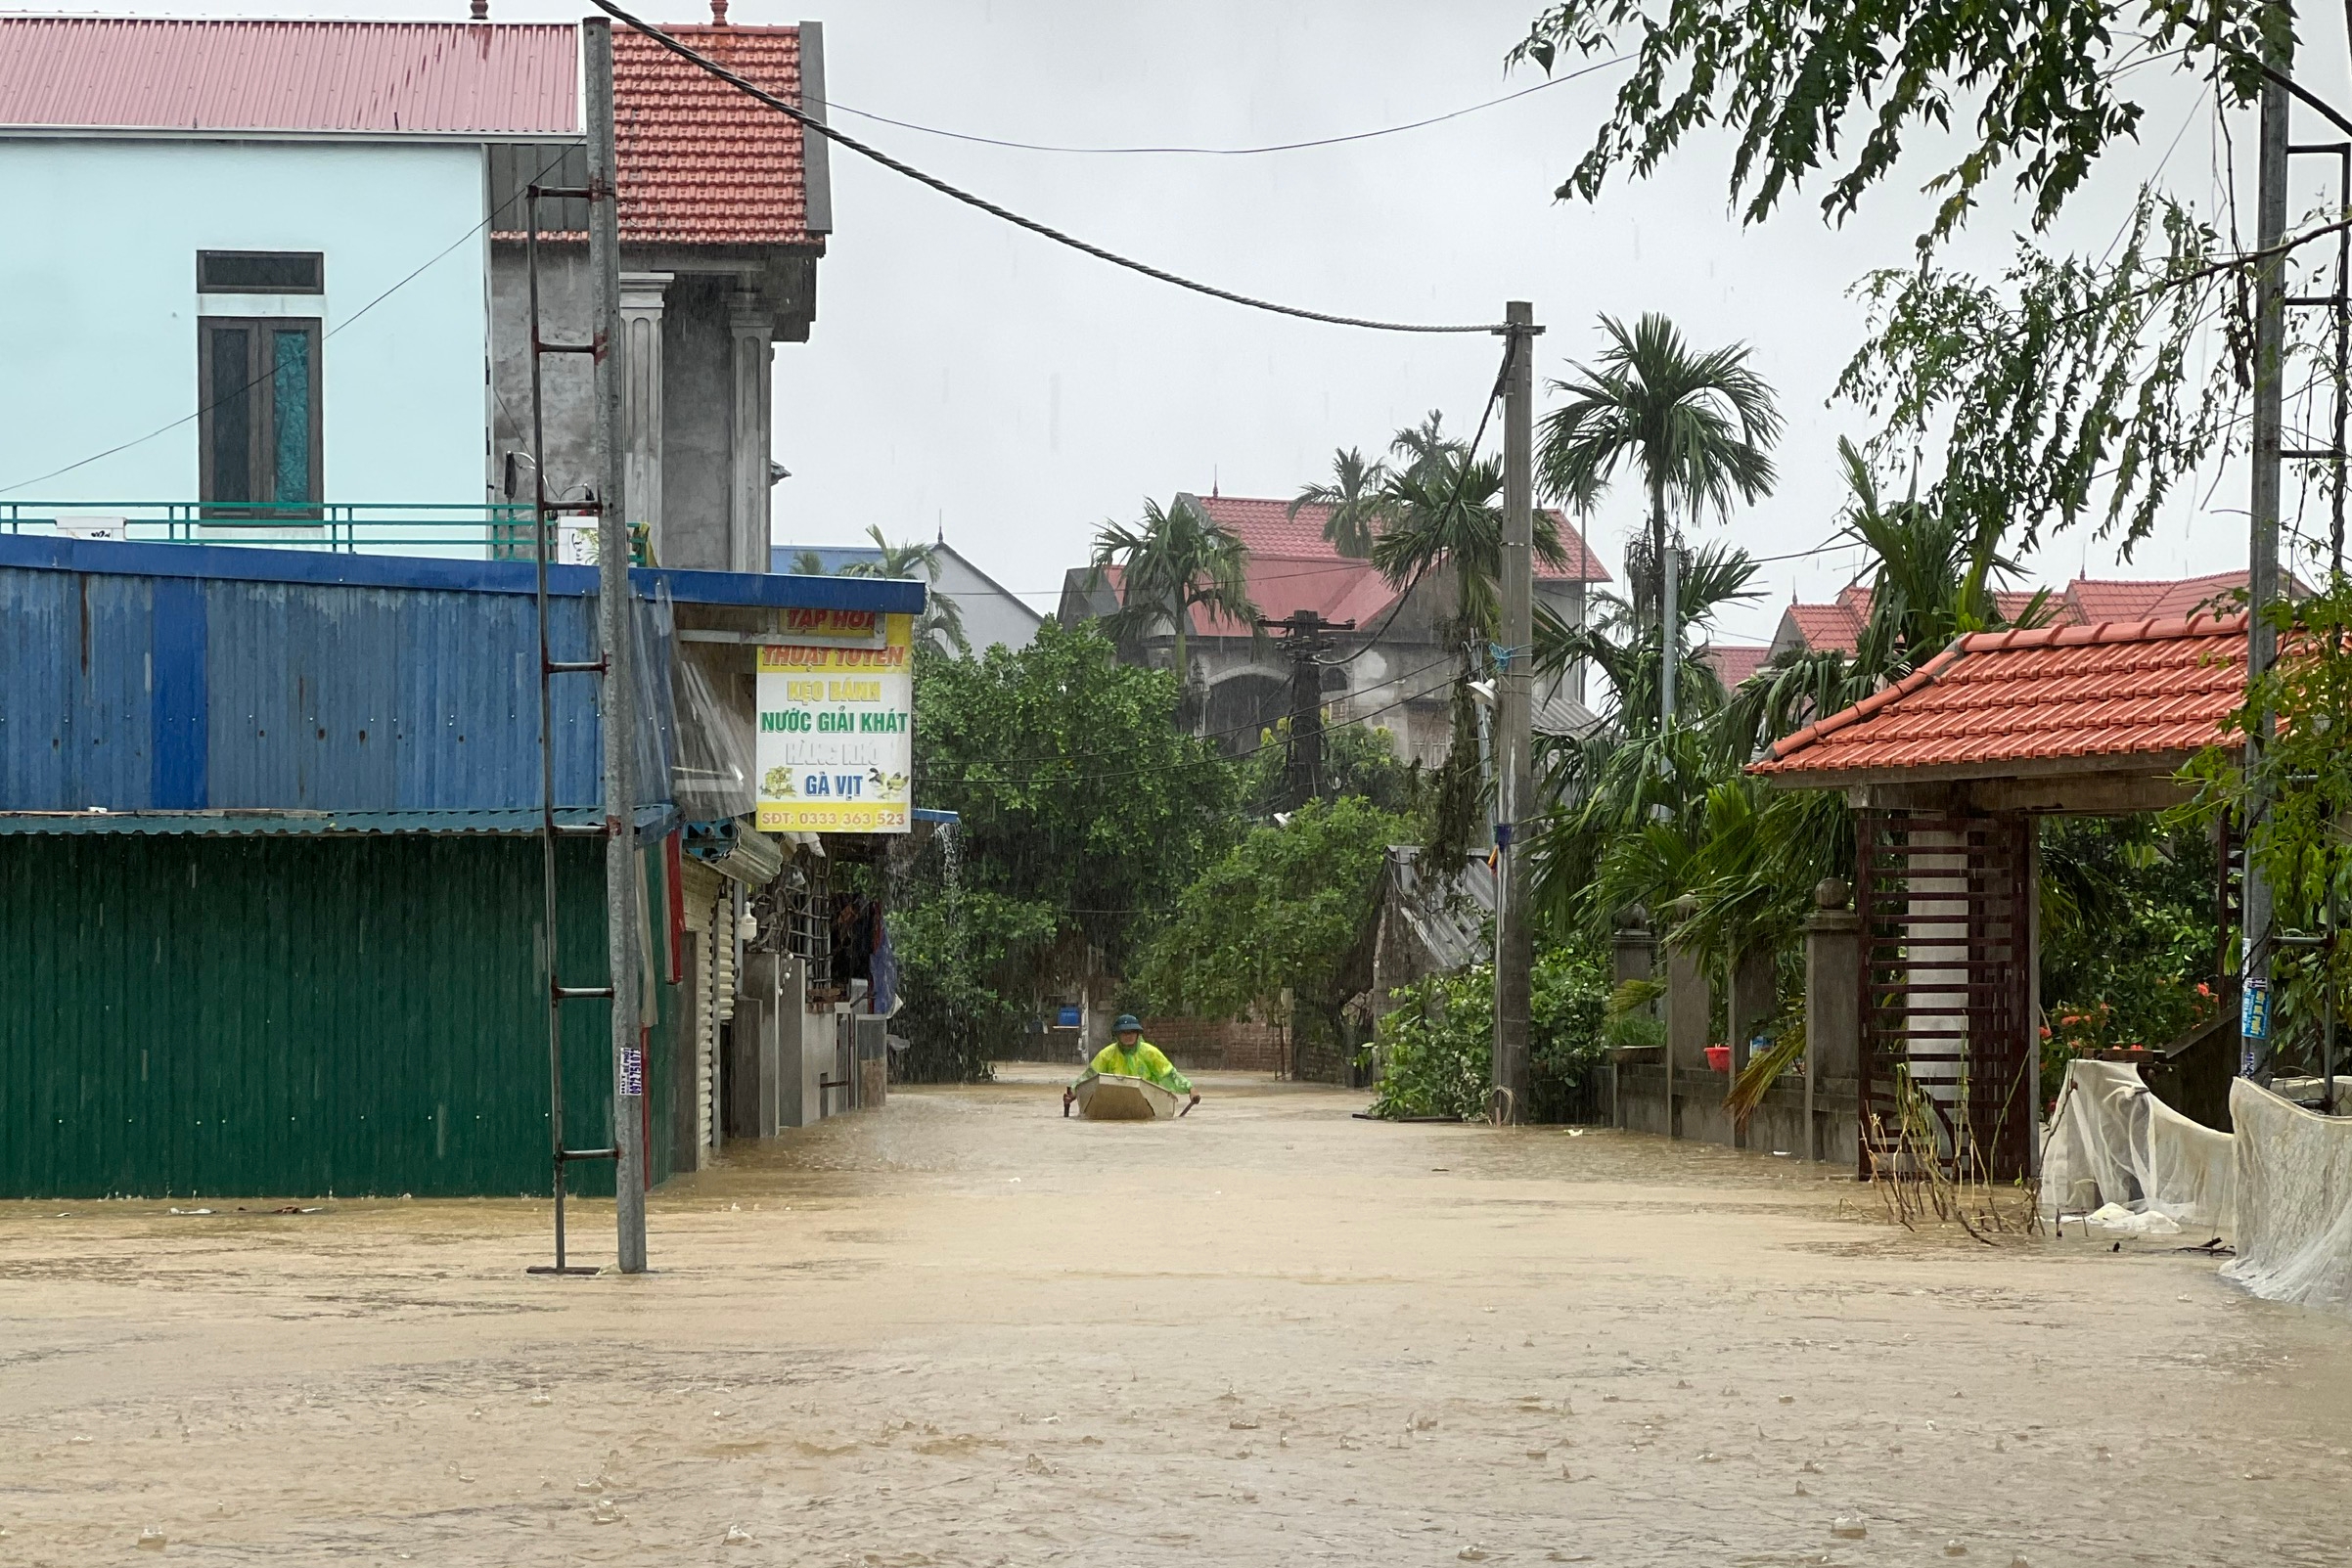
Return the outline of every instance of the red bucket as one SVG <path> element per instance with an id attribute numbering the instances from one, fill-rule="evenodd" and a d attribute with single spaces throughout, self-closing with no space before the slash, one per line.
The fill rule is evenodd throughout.
<path id="1" fill-rule="evenodd" d="M 1731 1063 L 1732 1048 L 1727 1045 L 1714 1045 L 1704 1048 L 1707 1060 L 1710 1070 L 1729 1073 Z"/>

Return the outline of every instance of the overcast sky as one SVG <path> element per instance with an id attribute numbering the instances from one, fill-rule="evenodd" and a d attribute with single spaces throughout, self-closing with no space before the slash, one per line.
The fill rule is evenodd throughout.
<path id="1" fill-rule="evenodd" d="M 872 522 L 895 538 L 935 532 L 1043 609 L 1100 523 L 1181 490 L 1287 497 L 1325 472 L 1334 445 L 1374 448 L 1432 408 L 1474 425 L 1500 351 L 1489 337 L 1398 336 L 1284 320 L 1185 293 L 1065 251 L 837 151 L 835 218 L 811 342 L 778 350 L 775 452 L 794 475 L 776 490 L 779 543 L 850 543 Z M 1864 324 L 1847 289 L 1870 268 L 1907 263 L 1926 203 L 1909 191 L 1940 167 L 1928 149 L 1841 229 L 1826 228 L 1805 192 L 1763 227 L 1741 228 L 1727 207 L 1725 141 L 1698 137 L 1651 181 L 1613 186 L 1597 204 L 1556 202 L 1551 194 L 1585 147 L 1620 73 L 1610 68 L 1442 125 L 1337 147 L 1256 157 L 1078 157 L 974 146 L 841 115 L 841 123 L 938 174 L 1101 245 L 1237 291 L 1333 312 L 1441 322 L 1493 320 L 1508 297 L 1536 303 L 1545 376 L 1597 348 L 1596 317 L 1664 311 L 1700 346 L 1746 340 L 1788 416 L 1775 496 L 1732 520 L 1729 534 L 1760 557 L 1812 549 L 1835 528 L 1835 437 L 1870 433 L 1862 412 L 1827 401 Z M 1502 67 L 1537 0 L 735 0 L 735 22 L 825 21 L 829 89 L 837 106 L 1005 139 L 1087 145 L 1255 145 L 1365 130 L 1460 109 L 1541 79 Z M 2227 214 L 2213 114 L 2194 83 L 2156 64 L 2141 147 L 2107 162 L 2066 224 L 2067 238 L 2103 248 L 2140 179 L 2153 173 L 2217 215 Z M 2243 483 L 2234 472 L 2185 493 L 2131 565 L 2085 532 L 2059 536 L 2032 563 L 2047 581 L 2080 570 L 2162 576 L 2243 566 Z M 42 8 L 115 14 L 463 18 L 466 0 L 69 4 Z M 1767 565 L 1768 600 L 1728 619 L 1727 633 L 1762 640 L 1791 592 L 1826 598 L 1855 569 L 1846 552 Z M 2308 21 L 2303 80 L 2347 104 L 2341 18 L 2321 7 Z M 1586 531 L 1613 571 L 1639 506 L 1631 489 L 1606 500 Z M 2007 252 L 2013 214 L 1989 207 L 1953 254 L 1996 266 Z M 576 18 L 581 4 L 493 0 L 497 20 Z M 651 21 L 707 21 L 704 4 L 643 0 Z M 2249 113 L 2234 127 L 2241 150 L 2253 142 Z"/>

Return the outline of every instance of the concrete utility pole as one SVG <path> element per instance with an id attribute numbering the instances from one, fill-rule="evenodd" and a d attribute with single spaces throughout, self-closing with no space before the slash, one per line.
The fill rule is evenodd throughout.
<path id="1" fill-rule="evenodd" d="M 1660 701 L 1661 738 L 1674 727 L 1678 682 L 1679 645 L 1677 627 L 1679 616 L 1679 575 L 1680 550 L 1670 529 L 1655 568 L 1660 572 L 1662 656 Z"/>
<path id="2" fill-rule="evenodd" d="M 2250 513 L 2248 679 L 2267 673 L 2276 657 L 2276 637 L 2260 613 L 2280 592 L 2279 539 L 2283 490 L 2282 450 L 2285 257 L 2270 255 L 2257 264 L 2252 409 L 2252 469 Z M 2248 848 L 2242 878 L 2242 944 L 2241 1076 L 2267 1077 L 2270 1052 L 2270 988 L 2274 912 L 2273 892 Z M 2289 97 L 2283 78 L 2291 67 L 2291 39 L 2282 25 L 2266 49 L 2266 63 L 2278 75 L 2266 76 L 2260 93 L 2256 248 L 2266 251 L 2282 242 L 2286 227 Z M 2273 731 L 2267 713 L 2246 744 L 2249 774 L 2259 762 Z M 2248 833 L 2269 803 L 2257 792 L 2249 801 Z"/>
<path id="3" fill-rule="evenodd" d="M 1529 301 L 1507 304 L 1504 454 L 1505 500 L 1500 561 L 1501 647 L 1496 684 L 1495 722 L 1498 799 L 1494 1044 L 1495 1118 L 1517 1124 L 1527 1118 L 1530 1075 L 1529 1035 L 1532 950 L 1518 834 L 1531 804 L 1532 537 L 1533 533 L 1532 426 L 1534 339 L 1539 334 Z"/>
<path id="4" fill-rule="evenodd" d="M 1293 810 L 1326 793 L 1328 782 L 1324 762 L 1324 731 L 1322 709 L 1322 655 L 1334 649 L 1329 632 L 1355 629 L 1356 621 L 1331 622 L 1313 609 L 1300 609 L 1282 621 L 1258 619 L 1259 628 L 1283 633 L 1285 651 L 1291 661 L 1291 696 L 1284 796 L 1286 808 Z"/>
<path id="5" fill-rule="evenodd" d="M 597 619 L 606 671 L 602 683 L 603 793 L 607 848 L 606 908 L 611 1001 L 617 1258 L 622 1274 L 642 1273 L 647 1269 L 644 1032 L 640 1014 L 639 879 L 642 874 L 634 825 L 635 609 L 629 575 L 631 548 L 625 506 L 619 268 L 611 23 L 599 18 L 583 22 L 591 200 L 589 204 L 595 379 L 594 458 L 599 478 Z"/>

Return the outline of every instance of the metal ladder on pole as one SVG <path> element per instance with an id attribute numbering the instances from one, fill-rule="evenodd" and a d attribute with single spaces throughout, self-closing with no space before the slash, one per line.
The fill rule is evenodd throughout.
<path id="1" fill-rule="evenodd" d="M 602 825 L 565 826 L 557 821 L 552 703 L 553 682 L 559 675 L 608 676 L 609 659 L 558 660 L 552 654 L 549 613 L 549 577 L 552 526 L 559 515 L 600 514 L 601 502 L 557 503 L 548 496 L 544 452 L 542 360 L 549 354 L 596 355 L 600 344 L 551 343 L 543 338 L 539 288 L 540 200 L 598 200 L 595 188 L 541 187 L 535 180 L 526 187 L 527 231 L 525 247 L 530 344 L 531 445 L 542 796 L 540 831 L 543 876 L 554 1214 L 554 1264 L 529 1267 L 530 1274 L 595 1275 L 597 1268 L 567 1263 L 565 1214 L 567 1167 L 574 1161 L 619 1159 L 618 1146 L 577 1149 L 566 1146 L 564 1083 L 563 1015 L 565 1003 L 616 997 L 613 985 L 583 987 L 563 985 L 559 965 L 559 841 L 565 837 L 603 837 L 608 829 Z"/>
<path id="2" fill-rule="evenodd" d="M 2332 377 L 2334 385 L 2332 442 L 2325 447 L 2282 448 L 2281 457 L 2289 461 L 2328 462 L 2331 470 L 2330 566 L 2334 576 L 2342 573 L 2345 539 L 2348 402 L 2352 402 L 2352 389 L 2346 382 L 2352 360 L 2352 230 L 2337 231 L 2333 291 L 2323 294 L 2288 294 L 2284 301 L 2288 308 L 2324 308 L 2331 313 L 2333 332 Z M 2337 165 L 2338 213 L 2352 213 L 2352 140 L 2318 143 L 2288 143 L 2288 157 L 2316 157 L 2332 160 Z"/>

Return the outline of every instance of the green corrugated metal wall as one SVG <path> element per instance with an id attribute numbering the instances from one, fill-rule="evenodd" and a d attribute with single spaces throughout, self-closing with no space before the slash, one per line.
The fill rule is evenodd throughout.
<path id="1" fill-rule="evenodd" d="M 0 835 L 0 1196 L 513 1195 L 550 1190 L 540 847 L 534 838 L 413 834 L 329 837 L 111 834 Z M 566 1003 L 565 1095 L 568 1141 L 576 1148 L 610 1143 L 609 1004 Z M 561 845 L 562 950 L 565 984 L 604 984 L 602 843 L 573 839 Z M 656 926 L 660 1021 L 648 1053 L 656 1181 L 669 1174 L 673 997 Z M 611 1165 L 573 1165 L 573 1189 L 611 1194 Z M 649 908 L 667 908 L 656 881 Z"/>

